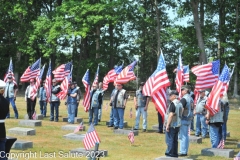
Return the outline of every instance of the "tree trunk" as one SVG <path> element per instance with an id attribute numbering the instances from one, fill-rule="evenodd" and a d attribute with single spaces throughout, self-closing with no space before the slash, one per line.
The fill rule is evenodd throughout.
<path id="1" fill-rule="evenodd" d="M 110 61 L 108 66 L 110 67 L 108 68 L 113 68 L 114 66 L 114 57 L 113 54 L 114 56 L 113 52 L 114 54 L 113 49 L 114 49 L 113 44 L 114 43 L 113 36 L 113 26 L 111 22 L 109 24 L 109 36 L 110 50 Z"/>
<path id="2" fill-rule="evenodd" d="M 204 63 L 205 64 L 207 63 L 207 59 L 204 47 L 204 43 L 202 34 L 201 29 L 201 25 L 199 20 L 199 16 L 198 9 L 199 1 L 197 0 L 191 0 L 192 12 L 193 12 L 194 24 L 196 32 L 196 34 L 198 42 L 198 46 L 200 50 L 200 54 L 199 58 L 200 64 Z"/>
<path id="3" fill-rule="evenodd" d="M 154 4 L 155 8 L 156 15 L 157 29 L 156 33 L 157 35 L 157 54 L 158 58 L 161 52 L 161 44 L 160 31 L 161 27 L 160 22 L 160 15 L 158 7 L 158 3 L 157 0 L 155 0 L 155 6 Z"/>
<path id="4" fill-rule="evenodd" d="M 97 25 L 96 30 L 96 59 L 100 58 L 99 57 L 100 41 L 100 25 Z"/>

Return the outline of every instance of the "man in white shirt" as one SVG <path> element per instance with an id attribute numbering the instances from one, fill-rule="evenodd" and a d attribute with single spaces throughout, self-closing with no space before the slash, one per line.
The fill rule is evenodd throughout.
<path id="1" fill-rule="evenodd" d="M 27 113 L 29 117 L 29 119 L 33 119 L 32 116 L 34 114 L 36 103 L 36 95 L 34 99 L 33 100 L 31 94 L 32 92 L 35 84 L 35 80 L 33 79 L 31 79 L 30 82 L 30 84 L 27 88 L 25 92 L 25 100 L 27 103 Z"/>

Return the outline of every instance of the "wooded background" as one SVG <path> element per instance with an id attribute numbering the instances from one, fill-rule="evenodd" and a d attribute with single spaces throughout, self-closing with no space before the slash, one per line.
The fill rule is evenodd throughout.
<path id="1" fill-rule="evenodd" d="M 100 64 L 100 72 L 99 79 L 102 80 L 106 73 L 116 65 L 124 64 L 126 66 L 134 60 L 133 55 L 140 55 L 139 63 L 135 70 L 138 70 L 139 81 L 144 81 L 152 74 L 156 67 L 161 48 L 165 57 L 169 78 L 174 82 L 175 75 L 173 71 L 177 66 L 178 58 L 178 54 L 182 53 L 184 65 L 190 64 L 190 68 L 198 64 L 204 64 L 208 62 L 208 58 L 220 59 L 222 68 L 225 62 L 231 67 L 235 63 L 235 70 L 229 89 L 234 96 L 238 95 L 238 83 L 240 55 L 239 53 L 240 43 L 240 37 L 239 12 L 240 0 L 0 0 L 0 66 L 1 76 L 3 77 L 9 64 L 10 57 L 13 58 L 15 78 L 18 81 L 25 69 L 40 57 L 42 57 L 42 64 L 48 64 L 50 59 L 54 70 L 58 65 L 72 61 L 73 63 L 73 79 L 82 84 L 81 79 L 88 67 L 91 72 L 91 82 L 97 69 L 97 64 Z M 177 17 L 173 20 L 170 16 L 170 10 L 177 13 Z M 190 74 L 190 84 L 194 85 L 195 80 L 195 76 Z M 181 24 L 174 22 L 183 20 Z M 171 89 L 176 86 L 172 83 Z"/>

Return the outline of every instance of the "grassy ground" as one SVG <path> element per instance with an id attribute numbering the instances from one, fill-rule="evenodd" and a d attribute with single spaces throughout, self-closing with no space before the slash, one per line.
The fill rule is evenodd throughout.
<path id="1" fill-rule="evenodd" d="M 113 160 L 150 160 L 164 155 L 166 149 L 165 138 L 165 134 L 159 134 L 152 130 L 152 125 L 157 124 L 157 113 L 151 101 L 149 106 L 148 115 L 148 129 L 145 133 L 140 130 L 139 135 L 135 137 L 135 143 L 131 145 L 126 135 L 119 135 L 113 134 L 113 130 L 105 125 L 109 118 L 110 107 L 108 110 L 103 109 L 103 112 L 102 120 L 99 125 L 95 127 L 100 137 L 101 141 L 99 149 L 103 149 L 108 150 L 108 156 L 100 159 Z M 11 149 L 11 153 L 32 153 L 36 154 L 36 158 L 29 158 L 32 159 L 42 159 L 46 160 L 57 159 L 75 159 L 73 158 L 64 158 L 71 149 L 82 148 L 83 146 L 82 142 L 63 139 L 63 135 L 70 133 L 70 131 L 61 130 L 61 126 L 66 125 L 66 122 L 62 122 L 62 118 L 67 116 L 66 106 L 61 102 L 60 109 L 60 122 L 50 122 L 49 119 L 50 110 L 49 103 L 48 106 L 47 116 L 43 121 L 41 127 L 35 127 L 36 131 L 36 136 L 23 136 L 8 134 L 6 135 L 16 137 L 20 140 L 24 140 L 33 141 L 33 148 L 24 151 Z M 239 141 L 240 133 L 239 125 L 240 121 L 239 116 L 240 115 L 239 104 L 238 100 L 231 100 L 231 106 L 228 124 L 228 130 L 231 134 L 231 137 L 228 137 L 224 148 L 234 149 L 235 155 L 240 151 L 235 147 Z M 190 143 L 188 158 L 203 160 L 222 160 L 227 158 L 201 156 L 201 149 L 210 147 L 210 138 L 203 139 L 203 144 L 194 144 Z M 26 104 L 23 97 L 18 97 L 16 102 L 20 115 L 18 120 L 13 119 L 13 111 L 11 107 L 11 119 L 6 119 L 6 130 L 18 126 L 19 119 L 23 119 L 26 112 Z M 133 105 L 133 101 L 131 98 L 127 104 L 127 108 L 125 111 L 125 119 L 128 123 L 129 129 L 134 123 L 135 114 L 131 120 L 129 116 L 130 109 Z M 88 114 L 83 111 L 82 105 L 80 105 L 78 116 L 84 119 L 84 123 L 88 121 Z M 36 107 L 37 113 L 41 112 L 37 103 Z M 43 157 L 44 153 L 48 153 L 47 157 Z M 104 104 L 104 108 L 107 101 L 105 99 Z M 64 153 L 64 156 L 57 153 Z M 85 158 L 74 158 L 77 159 L 87 159 Z M 142 124 L 142 120 L 141 119 L 140 128 Z M 86 132 L 79 132 L 79 134 Z M 25 158 L 18 158 L 21 160 Z"/>

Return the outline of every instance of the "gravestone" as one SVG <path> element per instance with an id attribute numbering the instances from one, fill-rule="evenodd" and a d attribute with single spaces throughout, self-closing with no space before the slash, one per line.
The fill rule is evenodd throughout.
<path id="1" fill-rule="evenodd" d="M 22 135 L 26 136 L 27 135 L 36 135 L 36 133 L 35 129 L 28 128 L 16 127 L 14 128 L 12 128 L 8 130 L 8 133 L 13 134 Z"/>
<path id="2" fill-rule="evenodd" d="M 225 149 L 209 148 L 205 148 L 207 149 L 202 149 L 201 152 L 202 155 L 207 156 L 219 156 L 228 158 L 232 158 L 234 155 L 234 150 L 232 149 Z"/>
<path id="3" fill-rule="evenodd" d="M 124 121 L 124 127 L 126 128 L 128 125 L 127 121 Z M 109 121 L 107 121 L 106 123 L 107 127 L 109 125 Z"/>
<path id="4" fill-rule="evenodd" d="M 226 136 L 229 137 L 230 137 L 230 132 L 227 132 Z"/>
<path id="5" fill-rule="evenodd" d="M 237 146 L 237 148 L 240 148 L 240 143 L 238 143 Z"/>
<path id="6" fill-rule="evenodd" d="M 155 158 L 155 160 L 192 160 L 194 159 L 184 158 L 180 158 L 170 157 L 166 157 L 162 156 L 162 157 Z"/>
<path id="7" fill-rule="evenodd" d="M 77 125 L 64 125 L 63 127 L 62 125 L 62 130 L 68 130 L 73 131 L 79 126 Z M 85 126 L 82 127 L 84 128 L 80 131 L 85 131 Z"/>
<path id="8" fill-rule="evenodd" d="M 121 134 L 128 135 L 131 130 L 123 129 L 115 129 L 112 131 L 116 134 Z M 139 132 L 138 130 L 133 130 L 134 136 L 137 136 Z"/>
<path id="9" fill-rule="evenodd" d="M 44 119 L 43 115 L 39 114 L 36 115 L 36 120 L 43 120 Z M 29 120 L 29 118 L 28 114 L 25 114 L 24 118 L 25 120 Z"/>
<path id="10" fill-rule="evenodd" d="M 31 127 L 42 126 L 42 121 L 40 120 L 20 120 L 19 123 L 20 126 L 27 126 Z"/>
<path id="11" fill-rule="evenodd" d="M 75 117 L 74 122 L 75 123 L 81 123 L 83 120 L 83 118 L 81 118 Z M 63 122 L 68 122 L 68 117 L 64 117 L 63 120 Z"/>
<path id="12" fill-rule="evenodd" d="M 77 148 L 69 151 L 71 152 L 69 153 L 77 154 L 75 153 L 80 154 L 84 157 L 91 157 L 89 156 L 94 155 L 94 152 L 101 157 L 106 157 L 108 155 L 108 151 L 106 150 L 99 150 L 95 152 L 94 150 L 88 150 L 88 151 L 84 149 L 86 148 Z"/>
<path id="13" fill-rule="evenodd" d="M 33 142 L 29 141 L 26 141 L 18 140 L 13 144 L 12 148 L 14 149 L 18 149 L 25 150 L 23 149 L 33 148 Z"/>
<path id="14" fill-rule="evenodd" d="M 74 140 L 82 141 L 84 139 L 85 135 L 86 134 L 80 134 L 71 133 L 67 134 L 63 136 L 65 139 Z"/>
<path id="15" fill-rule="evenodd" d="M 159 128 L 158 130 L 159 126 L 158 124 L 155 125 L 153 125 L 152 128 L 153 130 L 157 130 L 158 132 Z"/>
<path id="16" fill-rule="evenodd" d="M 189 136 L 189 142 L 192 143 L 202 143 L 202 138 L 200 137 L 193 136 Z"/>

